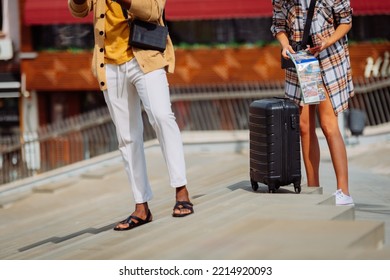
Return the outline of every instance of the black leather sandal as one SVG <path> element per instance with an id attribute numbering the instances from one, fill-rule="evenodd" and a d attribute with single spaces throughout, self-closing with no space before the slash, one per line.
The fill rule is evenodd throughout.
<path id="1" fill-rule="evenodd" d="M 149 209 L 148 212 L 146 219 L 144 219 L 144 220 L 136 216 L 131 215 L 126 219 L 122 221 L 121 221 L 115 226 L 114 230 L 117 231 L 122 231 L 129 230 L 148 223 L 152 221 L 152 215 Z M 128 225 L 128 227 L 119 227 L 119 225 Z M 134 220 L 138 221 L 136 222 L 132 221 Z"/>
<path id="2" fill-rule="evenodd" d="M 173 209 L 174 212 L 173 212 L 172 216 L 175 217 L 183 217 L 194 213 L 193 206 L 194 205 L 190 202 L 186 201 L 177 201 Z M 184 209 L 186 209 L 190 211 L 187 213 L 179 213 L 181 214 L 175 213 L 175 210 L 180 210 L 178 211 L 182 212 L 180 211 Z"/>

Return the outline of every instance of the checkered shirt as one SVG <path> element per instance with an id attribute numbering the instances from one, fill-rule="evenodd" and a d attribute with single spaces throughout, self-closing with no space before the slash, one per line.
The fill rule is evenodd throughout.
<path id="1" fill-rule="evenodd" d="M 331 46 L 321 52 L 318 57 L 324 84 L 330 97 L 334 111 L 336 115 L 344 110 L 348 108 L 348 99 L 354 95 L 354 88 L 352 80 L 352 76 L 347 36 L 344 37 Z M 343 23 L 348 24 L 352 22 L 352 11 L 349 0 L 317 0 L 311 26 L 310 33 L 314 45 L 318 45 L 321 43 L 318 35 L 326 38 L 335 32 L 335 26 Z M 303 8 L 309 5 L 310 1 L 304 6 L 301 2 L 307 0 L 272 0 L 273 6 L 273 13 L 271 31 L 275 37 L 278 32 L 287 32 L 290 41 L 294 41 L 298 43 L 302 40 L 305 21 L 305 16 L 306 10 Z M 286 69 L 285 95 L 302 105 L 301 94 L 297 74 L 295 69 Z"/>

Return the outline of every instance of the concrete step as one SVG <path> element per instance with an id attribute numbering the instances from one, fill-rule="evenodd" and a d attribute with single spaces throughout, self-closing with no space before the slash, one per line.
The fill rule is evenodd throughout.
<path id="1" fill-rule="evenodd" d="M 347 250 L 353 245 L 368 249 L 378 249 L 377 234 L 383 233 L 381 224 L 370 223 L 364 223 L 329 221 L 304 221 L 268 220 L 252 219 L 239 222 L 234 220 L 221 226 L 209 225 L 199 225 L 197 230 L 191 230 L 165 238 L 165 242 L 156 241 L 145 246 L 134 246 L 131 252 L 121 251 L 117 246 L 115 258 L 165 259 L 170 257 L 176 259 L 233 259 L 285 259 L 288 254 L 297 258 L 303 257 L 300 252 L 301 248 L 310 248 L 311 255 L 317 253 L 317 258 L 320 258 L 323 249 L 329 247 L 337 247 L 337 250 Z M 132 243 L 126 240 L 122 246 L 127 247 Z M 102 254 L 101 257 L 113 256 L 112 252 L 108 254 Z M 172 246 L 175 242 L 178 246 Z"/>
<path id="2" fill-rule="evenodd" d="M 68 237 L 74 235 L 79 239 L 81 235 L 89 237 L 88 233 L 98 231 L 99 227 L 94 226 L 97 222 L 106 225 L 124 218 L 124 215 L 128 215 L 128 209 L 123 206 L 118 207 L 118 205 L 125 205 L 125 199 L 113 192 L 107 192 L 107 188 L 116 187 L 107 185 L 106 181 L 111 182 L 119 181 L 114 175 L 104 179 L 94 180 L 90 178 L 82 178 L 70 187 L 62 190 L 61 192 L 38 194 L 30 198 L 30 204 L 36 206 L 30 208 L 29 216 L 21 215 L 19 211 L 14 212 L 14 218 L 4 230 L 5 236 L 12 240 L 18 240 L 13 246 L 9 246 L 2 252 L 8 254 L 16 253 L 21 249 L 39 247 L 40 242 L 45 245 L 53 240 L 68 240 Z M 226 182 L 219 178 L 202 189 L 203 195 L 193 198 L 197 215 L 201 220 L 215 217 L 221 221 L 220 213 L 231 215 L 237 212 L 234 206 L 239 205 L 243 213 L 249 212 L 257 214 L 269 219 L 271 213 L 279 213 L 278 208 L 285 209 L 278 217 L 282 219 L 284 214 L 289 214 L 289 217 L 319 217 L 318 212 L 329 213 L 327 219 L 337 219 L 342 216 L 341 211 L 329 210 L 325 211 L 314 211 L 309 209 L 308 205 L 333 204 L 332 198 L 314 194 L 321 193 L 320 189 L 311 190 L 303 188 L 302 193 L 298 195 L 292 192 L 280 189 L 278 193 L 270 194 L 264 191 L 253 192 L 248 181 L 242 181 L 226 186 Z M 154 199 L 150 205 L 156 220 L 153 224 L 158 223 L 162 216 L 161 223 L 165 222 L 164 217 L 169 217 L 174 201 L 167 195 L 161 195 L 167 188 L 157 187 L 158 196 L 167 199 Z M 52 211 L 43 211 L 37 205 L 48 207 Z M 225 175 L 224 178 L 231 182 L 237 175 L 230 177 Z M 351 211 L 344 211 L 347 218 L 352 218 Z M 35 239 L 23 237 L 26 232 Z M 119 193 L 124 194 L 129 192 L 122 189 Z M 87 200 L 93 193 L 93 200 Z M 205 212 L 202 217 L 197 214 Z M 3 242 L 10 244 L 6 238 Z M 306 211 L 312 215 L 304 215 Z M 44 223 L 45 231 L 41 230 Z M 11 232 L 22 233 L 16 235 Z M 284 205 L 287 200 L 289 205 Z M 49 246 L 50 251 L 54 246 Z M 118 185 L 115 190 L 119 189 Z M 273 215 L 275 219 L 277 215 Z"/>
<path id="3" fill-rule="evenodd" d="M 371 254 L 363 255 L 367 250 L 373 252 L 380 249 L 383 241 L 383 223 L 378 222 L 348 221 L 321 221 L 307 220 L 303 221 L 289 220 L 265 220 L 253 217 L 249 219 L 237 220 L 233 219 L 216 225 L 211 221 L 198 222 L 193 215 L 185 221 L 178 219 L 173 219 L 164 225 L 154 222 L 132 231 L 121 233 L 107 231 L 100 234 L 61 244 L 57 244 L 45 253 L 40 252 L 35 256 L 30 254 L 29 258 L 36 259 L 169 259 L 298 259 L 305 258 L 322 259 L 329 254 L 336 255 L 342 259 L 348 258 L 352 255 L 357 254 L 363 257 Z M 187 226 L 191 223 L 197 226 Z M 331 252 L 328 248 L 332 248 Z"/>
<path id="4" fill-rule="evenodd" d="M 174 190 L 170 187 L 165 164 L 159 151 L 147 151 L 149 173 L 155 197 L 149 204 L 154 217 L 154 222 L 124 233 L 111 230 L 116 222 L 128 216 L 134 208 L 129 185 L 121 163 L 86 171 L 73 178 L 69 184 L 64 180 L 34 188 L 35 192 L 24 199 L 13 203 L 10 207 L 1 209 L 0 238 L 0 259 L 329 259 L 390 259 L 388 247 L 383 248 L 384 238 L 384 224 L 380 221 L 355 220 L 355 207 L 335 207 L 333 194 L 324 192 L 322 188 L 308 188 L 303 184 L 301 194 L 295 194 L 292 186 L 282 187 L 275 193 L 269 193 L 266 186 L 260 185 L 258 191 L 254 192 L 249 182 L 248 155 L 244 153 L 186 153 L 190 197 L 195 206 L 195 214 L 184 218 L 171 218 L 174 201 Z"/>
<path id="5" fill-rule="evenodd" d="M 0 197 L 0 209 L 4 209 L 12 207 L 14 204 L 15 203 L 24 199 L 30 196 L 33 192 L 31 189 L 25 189 L 27 190 L 16 191 L 12 191 L 8 192 Z"/>
<path id="6" fill-rule="evenodd" d="M 126 232 L 125 235 L 110 230 L 106 231 L 96 231 L 96 234 L 91 234 L 92 230 L 73 233 L 74 239 L 68 237 L 73 235 L 70 233 L 66 236 L 43 240 L 44 247 L 38 246 L 40 242 L 30 245 L 31 249 L 13 255 L 12 258 L 42 258 L 46 259 L 57 258 L 84 258 L 96 244 L 101 244 L 101 249 L 94 252 L 94 257 L 103 259 L 110 255 L 115 255 L 117 251 L 121 251 L 122 243 L 127 241 L 137 244 L 144 244 L 140 247 L 130 246 L 134 258 L 146 255 L 155 256 L 156 252 L 165 248 L 163 244 L 150 242 L 158 236 L 175 240 L 180 244 L 182 242 L 186 243 L 189 235 L 213 235 L 216 228 L 225 226 L 229 228 L 231 222 L 235 223 L 253 219 L 258 219 L 266 221 L 273 220 L 289 221 L 292 230 L 296 226 L 290 221 L 299 220 L 324 220 L 353 219 L 353 207 L 338 207 L 320 203 L 327 199 L 319 195 L 273 194 L 255 194 L 239 188 L 228 192 L 221 192 L 218 198 L 196 202 L 195 215 L 182 219 L 177 219 L 170 217 L 171 210 L 161 202 L 160 207 L 156 207 L 156 212 L 153 211 L 155 220 L 151 223 L 133 231 Z M 239 206 L 240 212 L 233 206 L 243 201 L 247 201 Z M 246 230 L 244 226 L 240 235 L 245 236 Z M 93 229 L 105 228 L 103 226 L 92 226 Z M 168 247 L 172 246 L 172 242 L 166 242 Z M 92 212 L 85 215 L 93 218 Z M 21 249 L 29 249 L 27 245 Z"/>

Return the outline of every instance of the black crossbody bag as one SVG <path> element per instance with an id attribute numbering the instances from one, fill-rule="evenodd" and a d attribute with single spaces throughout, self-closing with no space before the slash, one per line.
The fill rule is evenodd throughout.
<path id="1" fill-rule="evenodd" d="M 294 42 L 290 42 L 290 44 L 294 50 L 294 51 L 298 51 L 306 48 L 307 44 L 311 45 L 312 47 L 312 42 L 311 37 L 309 38 L 310 29 L 312 20 L 314 13 L 314 9 L 316 1 L 317 0 L 311 0 L 308 12 L 307 18 L 304 29 L 303 37 L 301 42 L 299 43 Z M 295 66 L 291 59 L 285 59 L 282 55 L 281 58 L 281 65 L 282 69 L 293 68 L 295 68 Z"/>
<path id="2" fill-rule="evenodd" d="M 138 48 L 148 50 L 156 50 L 161 52 L 165 51 L 167 39 L 168 33 L 168 26 L 163 26 L 149 22 L 139 20 L 138 18 L 133 20 L 128 20 L 130 28 L 130 32 L 129 45 Z M 126 19 L 128 19 L 127 11 L 123 8 L 123 13 Z M 163 11 L 163 20 L 165 24 L 165 11 Z"/>

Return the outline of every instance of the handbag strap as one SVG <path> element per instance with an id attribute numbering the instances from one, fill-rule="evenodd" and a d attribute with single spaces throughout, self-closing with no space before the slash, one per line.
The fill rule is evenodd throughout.
<path id="1" fill-rule="evenodd" d="M 122 11 L 125 18 L 128 19 L 128 13 L 126 9 L 122 7 Z M 165 9 L 163 9 L 163 11 L 162 18 L 165 26 L 166 26 L 165 13 Z"/>
<path id="2" fill-rule="evenodd" d="M 308 41 L 310 30 L 312 20 L 314 13 L 314 9 L 316 2 L 316 0 L 311 0 L 309 8 L 305 25 L 304 30 L 303 37 L 301 42 L 301 46 L 304 48 L 305 48 Z"/>

